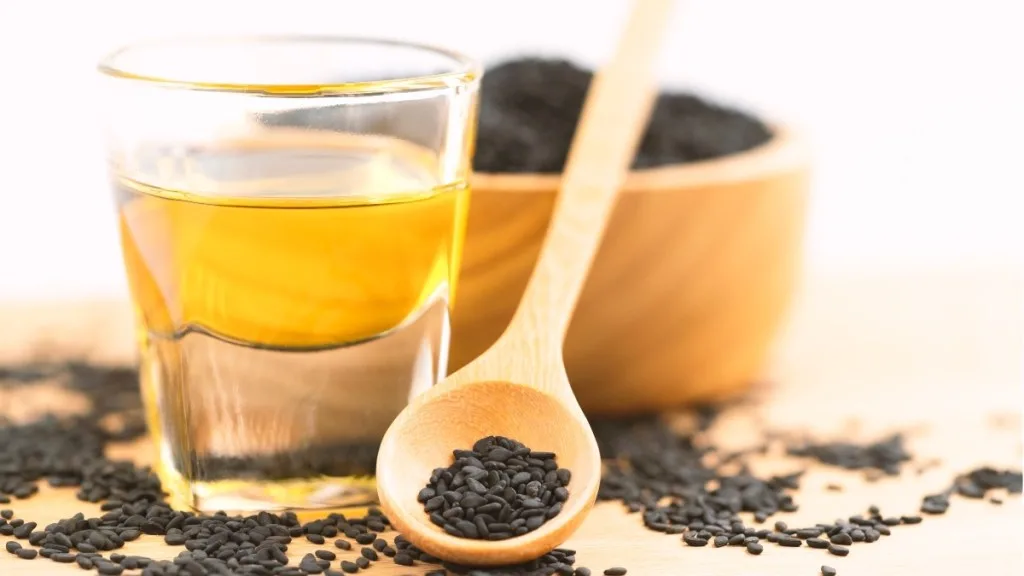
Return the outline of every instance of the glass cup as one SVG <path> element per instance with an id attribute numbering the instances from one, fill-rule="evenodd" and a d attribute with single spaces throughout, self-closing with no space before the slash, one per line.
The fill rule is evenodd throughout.
<path id="1" fill-rule="evenodd" d="M 158 449 L 156 469 L 174 505 L 200 510 L 252 510 L 346 508 L 371 504 L 377 499 L 373 477 L 378 445 L 389 424 L 410 399 L 446 375 L 450 311 L 455 290 L 469 201 L 468 180 L 475 130 L 479 69 L 473 61 L 448 51 L 391 41 L 317 37 L 257 37 L 166 40 L 125 48 L 110 55 L 100 64 L 105 86 L 107 149 L 129 287 L 136 314 L 142 391 L 149 429 Z"/>

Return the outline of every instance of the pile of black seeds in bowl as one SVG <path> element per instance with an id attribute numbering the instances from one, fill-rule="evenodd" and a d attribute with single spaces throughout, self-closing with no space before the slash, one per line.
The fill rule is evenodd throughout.
<path id="1" fill-rule="evenodd" d="M 138 570 L 145 576 L 257 575 L 266 576 L 340 575 L 365 571 L 386 560 L 402 566 L 429 565 L 429 575 L 468 574 L 477 576 L 592 575 L 591 570 L 577 565 L 574 550 L 556 549 L 538 559 L 516 566 L 479 568 L 446 563 L 423 552 L 392 530 L 386 515 L 373 509 L 364 518 L 332 514 L 302 524 L 292 512 L 247 515 L 205 514 L 174 510 L 166 502 L 159 481 L 148 468 L 109 460 L 103 453 L 110 442 L 138 436 L 143 428 L 133 423 L 141 408 L 133 370 L 75 364 L 0 368 L 0 388 L 26 385 L 58 375 L 64 386 L 88 396 L 93 406 L 86 414 L 62 419 L 51 415 L 23 425 L 0 421 L 0 538 L 15 538 L 5 542 L 5 551 L 23 560 L 65 563 L 110 576 Z M 714 410 L 701 410 L 696 428 L 679 432 L 655 416 L 620 420 L 590 419 L 605 463 L 598 500 L 621 502 L 630 512 L 639 514 L 646 529 L 676 536 L 689 547 L 743 547 L 748 554 L 760 555 L 767 546 L 820 549 L 835 556 L 847 556 L 853 547 L 872 543 L 925 520 L 922 516 L 889 514 L 872 505 L 845 518 L 827 519 L 813 525 L 791 526 L 779 521 L 763 526 L 776 513 L 796 510 L 802 471 L 761 477 L 743 463 L 748 456 L 766 450 L 766 446 L 739 452 L 720 451 L 707 436 L 717 415 Z M 787 451 L 802 458 L 846 469 L 897 475 L 912 458 L 900 435 L 865 443 L 804 441 L 785 445 Z M 944 514 L 957 497 L 1002 503 L 1005 495 L 1022 493 L 1022 471 L 982 467 L 956 476 L 945 491 L 924 496 L 919 508 L 924 515 Z M 16 515 L 18 500 L 35 496 L 40 479 L 54 486 L 77 487 L 77 499 L 101 504 L 101 514 L 93 518 L 81 513 L 45 526 Z M 510 452 L 505 467 L 517 451 L 543 462 L 544 482 L 569 482 L 545 453 L 535 453 L 506 439 L 489 438 L 469 452 L 454 455 L 465 459 L 449 481 L 442 473 L 432 480 L 435 497 L 450 492 L 456 476 L 477 465 L 469 457 L 485 462 L 500 462 L 504 451 L 484 460 L 498 447 Z M 172 561 L 119 553 L 127 543 L 145 535 L 160 536 L 167 546 L 184 548 Z M 301 538 L 319 548 L 297 560 L 286 555 L 291 544 Z M 98 422 L 112 417 L 123 424 L 112 429 Z M 606 575 L 626 575 L 625 568 L 606 568 Z M 836 574 L 835 569 L 824 564 L 821 574 Z M 549 487 L 553 506 L 557 487 Z"/>
<path id="2" fill-rule="evenodd" d="M 478 136 L 472 167 L 478 172 L 501 173 L 560 173 L 564 167 L 593 73 L 566 60 L 529 57 L 509 60 L 487 68 L 481 82 Z M 648 168 L 713 159 L 750 150 L 769 141 L 773 135 L 765 124 L 751 115 L 712 103 L 693 94 L 664 92 L 659 95 L 633 164 L 633 168 Z"/>
<path id="3" fill-rule="evenodd" d="M 434 469 L 427 485 L 419 492 L 418 497 L 431 521 L 449 534 L 469 539 L 504 540 L 523 535 L 537 529 L 560 512 L 569 495 L 567 487 L 571 479 L 571 471 L 558 468 L 555 453 L 535 451 L 515 440 L 498 436 L 489 436 L 476 441 L 470 450 L 459 449 L 453 450 L 454 462 L 449 467 Z"/>

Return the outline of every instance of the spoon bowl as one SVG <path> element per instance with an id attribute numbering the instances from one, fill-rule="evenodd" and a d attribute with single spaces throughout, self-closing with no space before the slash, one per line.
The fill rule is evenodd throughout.
<path id="1" fill-rule="evenodd" d="M 600 481 L 601 465 L 594 437 L 589 427 L 575 425 L 582 415 L 568 407 L 558 397 L 522 384 L 500 381 L 484 381 L 458 386 L 440 385 L 418 397 L 415 412 L 405 411 L 390 427 L 381 445 L 378 461 L 394 463 L 378 469 L 377 482 L 382 504 L 394 526 L 413 544 L 432 555 L 470 565 L 512 564 L 536 558 L 551 550 L 553 542 L 562 543 L 579 527 L 595 500 Z M 477 440 L 492 435 L 510 437 L 536 450 L 554 452 L 560 467 L 570 469 L 569 497 L 559 514 L 525 535 L 501 541 L 473 540 L 451 536 L 431 522 L 417 496 L 435 468 L 447 466 L 453 459 L 452 449 L 470 449 Z"/>

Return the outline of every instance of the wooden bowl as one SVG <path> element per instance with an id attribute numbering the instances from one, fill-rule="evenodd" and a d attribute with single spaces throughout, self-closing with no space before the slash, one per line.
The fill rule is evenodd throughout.
<path id="1" fill-rule="evenodd" d="M 630 174 L 570 326 L 564 351 L 568 375 L 581 405 L 588 414 L 625 414 L 659 410 L 676 405 L 722 400 L 741 393 L 762 375 L 773 340 L 791 300 L 799 268 L 809 176 L 808 154 L 799 137 L 779 127 L 770 141 L 750 151 L 709 161 L 637 171 Z M 472 178 L 473 193 L 460 278 L 455 300 L 449 370 L 456 370 L 484 351 L 504 330 L 522 294 L 543 240 L 559 186 L 559 175 L 477 173 Z"/>

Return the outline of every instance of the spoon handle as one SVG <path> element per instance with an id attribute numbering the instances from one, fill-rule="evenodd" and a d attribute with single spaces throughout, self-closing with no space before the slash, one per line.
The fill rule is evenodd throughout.
<path id="1" fill-rule="evenodd" d="M 633 159 L 652 107 L 655 93 L 654 66 L 673 0 L 634 0 L 632 11 L 613 57 L 595 76 L 590 86 L 562 179 L 560 190 L 541 252 L 522 299 L 503 339 L 533 342 L 534 355 L 548 353 L 553 349 L 559 353 L 573 312 L 617 197 Z"/>

